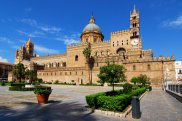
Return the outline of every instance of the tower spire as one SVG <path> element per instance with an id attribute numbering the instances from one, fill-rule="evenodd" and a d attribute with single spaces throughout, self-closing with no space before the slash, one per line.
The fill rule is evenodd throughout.
<path id="1" fill-rule="evenodd" d="M 133 13 L 136 13 L 136 6 L 134 5 Z"/>
<path id="2" fill-rule="evenodd" d="M 95 23 L 95 20 L 93 14 L 90 18 L 89 24 L 90 23 Z"/>

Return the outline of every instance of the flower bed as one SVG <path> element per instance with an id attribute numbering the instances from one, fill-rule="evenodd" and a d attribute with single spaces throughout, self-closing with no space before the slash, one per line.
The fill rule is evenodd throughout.
<path id="1" fill-rule="evenodd" d="M 94 94 L 93 94 L 86 96 L 86 101 L 90 108 L 101 109 L 103 110 L 116 111 L 122 112 L 127 106 L 131 104 L 132 95 L 133 96 L 139 96 L 145 92 L 147 90 L 144 88 L 139 88 L 139 89 L 129 92 L 125 94 L 124 91 L 121 90 L 117 90 L 115 94 L 117 95 L 113 96 L 109 96 L 108 93 L 109 92 L 105 92 Z"/>

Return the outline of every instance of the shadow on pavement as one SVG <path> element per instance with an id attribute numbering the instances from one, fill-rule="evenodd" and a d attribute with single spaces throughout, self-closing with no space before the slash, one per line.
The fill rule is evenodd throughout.
<path id="1" fill-rule="evenodd" d="M 96 119 L 91 115 L 89 114 L 92 114 L 88 112 L 84 110 L 83 111 L 82 105 L 75 102 L 64 103 L 60 101 L 56 101 L 50 100 L 48 104 L 40 105 L 36 103 L 28 102 L 20 102 L 20 104 L 25 105 L 25 108 L 22 108 L 16 109 L 4 106 L 0 106 L 0 121 L 86 121 L 95 121 Z"/>

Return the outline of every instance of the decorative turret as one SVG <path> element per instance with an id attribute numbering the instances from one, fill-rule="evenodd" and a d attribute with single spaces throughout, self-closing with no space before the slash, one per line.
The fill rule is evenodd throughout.
<path id="1" fill-rule="evenodd" d="M 19 51 L 17 48 L 15 55 L 15 64 L 16 64 L 23 61 L 24 60 L 31 60 L 29 59 L 36 56 L 36 54 L 34 54 L 34 44 L 33 44 L 31 39 L 30 38 L 26 41 L 28 42 L 25 42 L 25 45 L 21 46 Z"/>

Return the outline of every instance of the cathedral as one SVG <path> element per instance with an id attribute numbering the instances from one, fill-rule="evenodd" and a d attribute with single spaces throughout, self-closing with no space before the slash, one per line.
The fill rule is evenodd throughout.
<path id="1" fill-rule="evenodd" d="M 170 57 L 164 57 L 162 56 L 158 57 L 154 57 L 151 49 L 144 50 L 142 47 L 142 41 L 140 34 L 140 16 L 138 11 L 134 8 L 130 13 L 130 18 L 129 20 L 130 24 L 129 29 L 113 32 L 111 32 L 110 36 L 110 40 L 104 40 L 104 36 L 100 28 L 96 23 L 95 18 L 91 15 L 89 22 L 85 27 L 82 32 L 80 36 L 80 44 L 68 45 L 66 53 L 54 55 L 49 55 L 38 57 L 34 53 L 34 45 L 30 39 L 26 42 L 25 46 L 23 46 L 18 50 L 16 52 L 15 60 L 15 64 L 21 62 L 30 69 L 36 69 L 38 77 L 44 80 L 42 81 L 52 82 L 57 81 L 61 82 L 81 84 L 91 83 L 95 83 L 99 80 L 98 76 L 100 67 L 106 65 L 108 61 L 110 63 L 119 64 L 124 66 L 126 70 L 126 75 L 128 82 L 133 77 L 138 76 L 141 74 L 146 74 L 150 79 L 152 86 L 159 86 L 163 85 L 164 81 L 167 77 L 170 80 L 175 80 L 175 69 L 174 64 L 175 60 L 174 56 Z M 91 50 L 91 56 L 93 59 L 93 65 L 90 72 L 85 56 L 82 51 L 88 46 Z M 167 69 L 170 74 L 166 77 L 164 76 Z"/>

